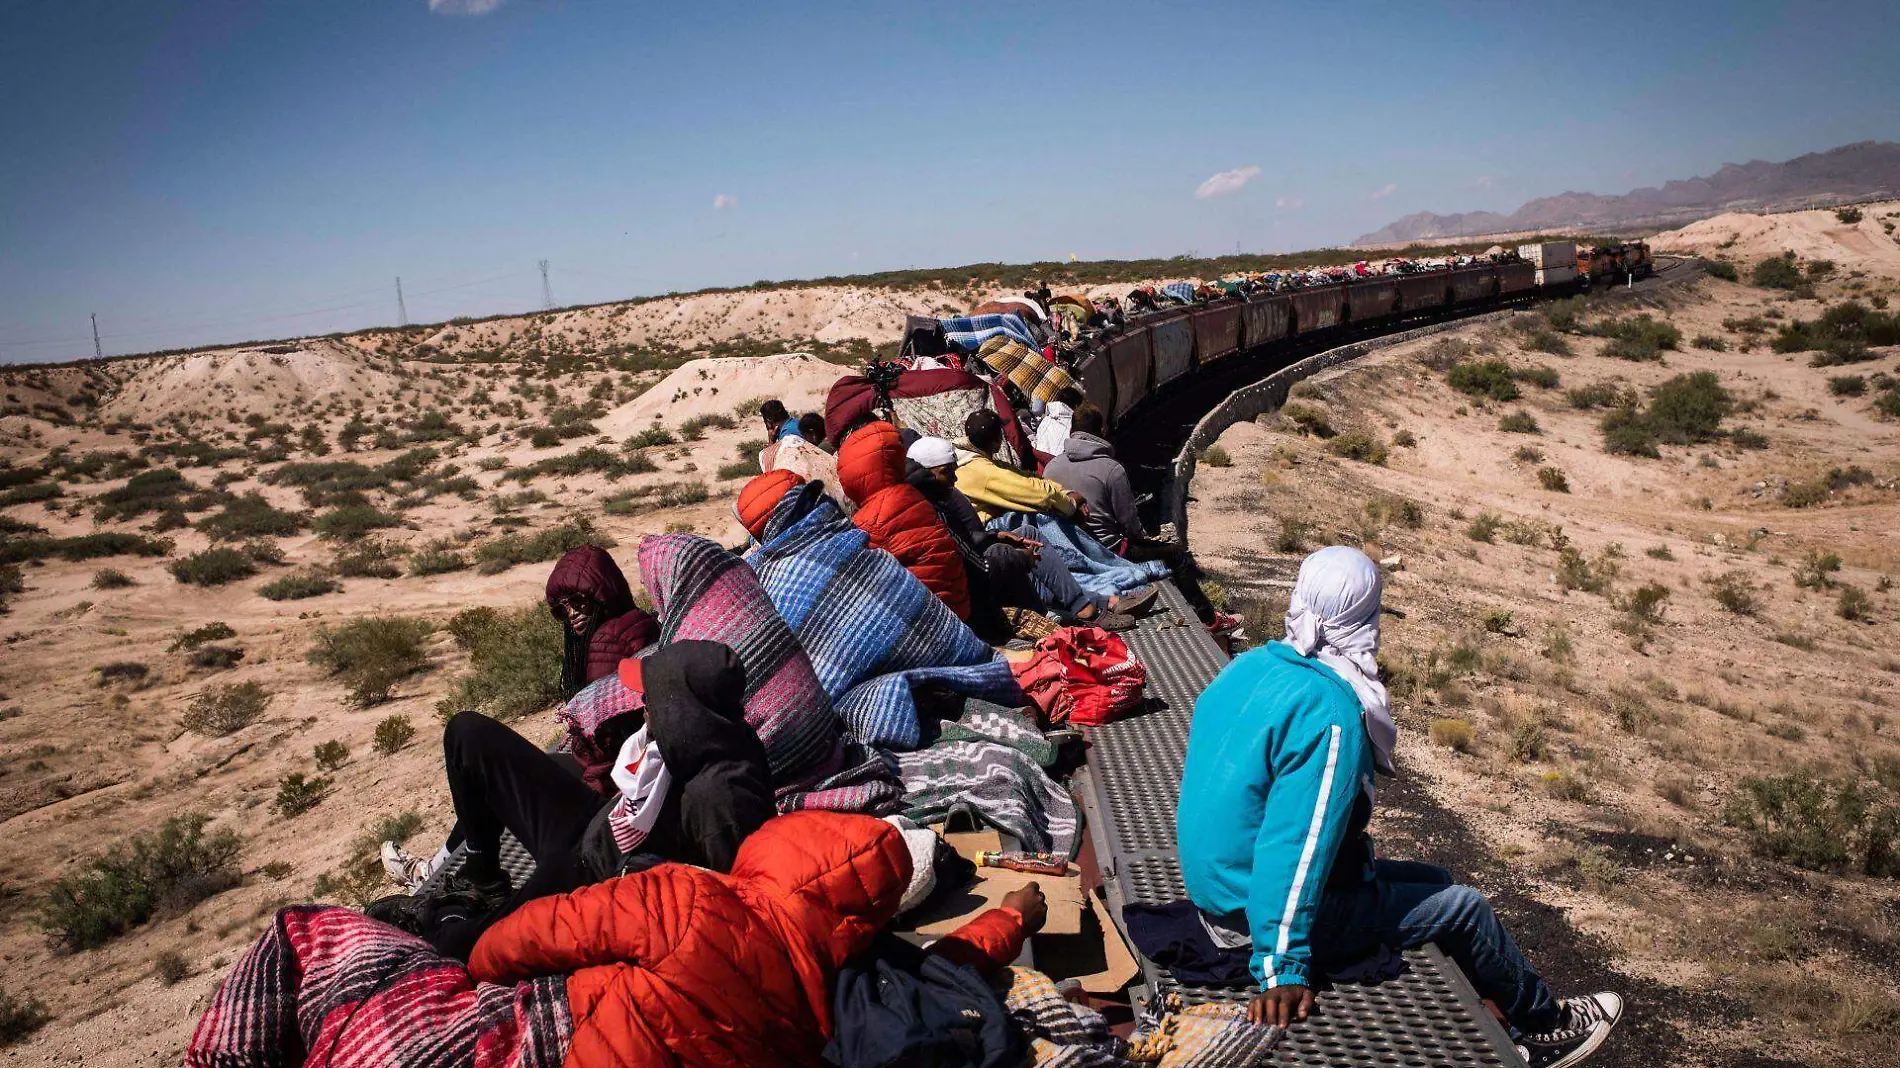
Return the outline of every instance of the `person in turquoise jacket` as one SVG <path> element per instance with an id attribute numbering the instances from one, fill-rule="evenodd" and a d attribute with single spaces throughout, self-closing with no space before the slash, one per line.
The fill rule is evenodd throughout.
<path id="1" fill-rule="evenodd" d="M 1396 730 L 1376 663 L 1382 584 L 1378 566 L 1356 549 L 1335 545 L 1303 560 L 1286 616 L 1287 636 L 1234 659 L 1199 696 L 1190 730 L 1176 821 L 1183 882 L 1215 947 L 1250 952 L 1249 967 L 1261 990 L 1249 1010 L 1256 1022 L 1284 1026 L 1307 1017 L 1315 981 L 1380 953 L 1436 942 L 1508 1017 L 1530 1063 L 1541 1068 L 1575 1065 L 1597 1050 L 1621 1016 L 1622 1000 L 1611 992 L 1558 1000 L 1523 956 L 1484 897 L 1436 866 L 1377 858 L 1366 830 L 1372 813 L 1375 776 L 1392 774 Z"/>

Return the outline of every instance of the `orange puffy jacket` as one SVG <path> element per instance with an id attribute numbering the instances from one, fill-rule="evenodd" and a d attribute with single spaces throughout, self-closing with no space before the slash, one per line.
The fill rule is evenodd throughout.
<path id="1" fill-rule="evenodd" d="M 859 506 L 851 520 L 868 535 L 870 544 L 891 554 L 952 609 L 959 619 L 968 620 L 971 606 L 967 572 L 958 548 L 929 501 L 906 481 L 906 449 L 896 428 L 887 422 L 871 422 L 852 433 L 839 448 L 837 456 L 839 482 L 848 497 Z"/>
<path id="2" fill-rule="evenodd" d="M 488 930 L 474 948 L 469 971 L 480 981 L 506 983 L 564 973 L 574 1032 L 565 1063 L 569 1068 L 652 1068 L 656 1066 L 800 1066 L 817 1064 L 831 1036 L 830 983 L 844 960 L 863 949 L 894 914 L 911 872 L 910 856 L 897 829 L 877 818 L 833 812 L 803 811 L 772 818 L 744 842 L 729 876 L 682 864 L 666 864 L 566 894 L 532 901 Z M 953 960 L 989 970 L 1015 959 L 1025 938 L 1020 915 L 1011 908 L 991 909 L 932 948 Z"/>

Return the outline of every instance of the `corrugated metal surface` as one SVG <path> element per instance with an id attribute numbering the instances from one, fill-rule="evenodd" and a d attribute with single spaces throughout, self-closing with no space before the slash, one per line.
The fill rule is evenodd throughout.
<path id="1" fill-rule="evenodd" d="M 1578 270 L 1574 267 L 1551 268 L 1535 270 L 1535 284 L 1539 286 L 1550 285 L 1559 285 L 1574 282 L 1578 279 Z"/>
<path id="2" fill-rule="evenodd" d="M 1236 352 L 1240 346 L 1242 319 L 1242 304 L 1235 302 L 1220 304 L 1196 311 L 1193 319 L 1199 363 L 1204 365 Z"/>
<path id="3" fill-rule="evenodd" d="M 1113 412 L 1114 387 L 1110 361 L 1104 353 L 1097 352 L 1087 355 L 1078 366 L 1077 371 L 1080 385 L 1086 399 L 1104 412 Z"/>
<path id="4" fill-rule="evenodd" d="M 1536 267 L 1560 267 L 1574 265 L 1576 258 L 1576 246 L 1574 242 L 1548 242 L 1536 244 L 1519 245 L 1519 255 Z"/>
<path id="5" fill-rule="evenodd" d="M 1438 307 L 1446 303 L 1446 293 L 1449 283 L 1446 272 L 1429 272 L 1422 274 L 1400 278 L 1397 284 L 1402 307 L 1408 311 Z"/>
<path id="6" fill-rule="evenodd" d="M 1192 315 L 1183 313 L 1176 317 L 1152 323 L 1149 328 L 1154 360 L 1154 386 L 1159 387 L 1192 370 L 1194 351 L 1194 328 Z"/>
<path id="7" fill-rule="evenodd" d="M 1494 295 L 1496 291 L 1496 279 L 1494 269 L 1488 266 L 1460 268 L 1451 272 L 1455 302 L 1461 303 L 1486 299 Z"/>
<path id="8" fill-rule="evenodd" d="M 1294 311 L 1297 332 L 1302 334 L 1339 325 L 1344 301 L 1344 287 L 1330 285 L 1307 290 L 1296 291 L 1290 295 Z"/>
<path id="9" fill-rule="evenodd" d="M 1397 283 L 1391 280 L 1355 282 L 1348 289 L 1347 298 L 1350 318 L 1356 322 L 1377 318 L 1391 313 L 1396 309 L 1398 292 Z"/>
<path id="10" fill-rule="evenodd" d="M 1290 303 L 1285 295 L 1249 298 L 1242 310 L 1243 332 L 1243 344 L 1248 347 L 1254 347 L 1285 337 L 1288 331 Z"/>
<path id="11" fill-rule="evenodd" d="M 1113 374 L 1115 401 L 1112 416 L 1118 419 L 1147 395 L 1149 387 L 1150 357 L 1150 341 L 1148 328 L 1138 328 L 1112 341 L 1107 350 Z"/>
<path id="12" fill-rule="evenodd" d="M 1499 269 L 1500 283 L 1500 293 L 1509 294 L 1527 291 L 1535 285 L 1535 266 L 1527 262 L 1514 262 L 1501 265 Z"/>

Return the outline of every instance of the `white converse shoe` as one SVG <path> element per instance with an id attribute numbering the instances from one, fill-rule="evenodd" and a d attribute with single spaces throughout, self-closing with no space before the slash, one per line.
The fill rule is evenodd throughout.
<path id="1" fill-rule="evenodd" d="M 1625 1006 L 1622 997 L 1610 991 L 1564 999 L 1561 1005 L 1564 1014 L 1557 1027 L 1545 1033 L 1520 1035 L 1521 1049 L 1532 1068 L 1565 1068 L 1582 1063 L 1600 1048 L 1620 1019 Z"/>
<path id="2" fill-rule="evenodd" d="M 429 879 L 436 869 L 432 858 L 414 858 L 393 841 L 384 841 L 379 849 L 383 866 L 391 881 L 408 893 L 412 893 Z"/>

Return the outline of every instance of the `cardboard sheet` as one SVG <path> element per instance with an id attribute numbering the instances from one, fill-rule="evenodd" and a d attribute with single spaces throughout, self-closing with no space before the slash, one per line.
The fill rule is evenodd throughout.
<path id="1" fill-rule="evenodd" d="M 1032 882 L 1039 883 L 1047 901 L 1047 920 L 1043 932 L 1054 935 L 1077 934 L 1082 930 L 1081 917 L 1086 906 L 1078 872 L 1065 877 L 1016 872 L 1002 869 L 978 867 L 976 881 L 961 894 L 909 918 L 919 934 L 936 937 L 950 933 L 988 909 L 1000 905 L 1005 895 Z M 962 855 L 973 862 L 978 852 L 1001 849 L 999 835 L 992 830 L 945 834 L 945 840 Z"/>

